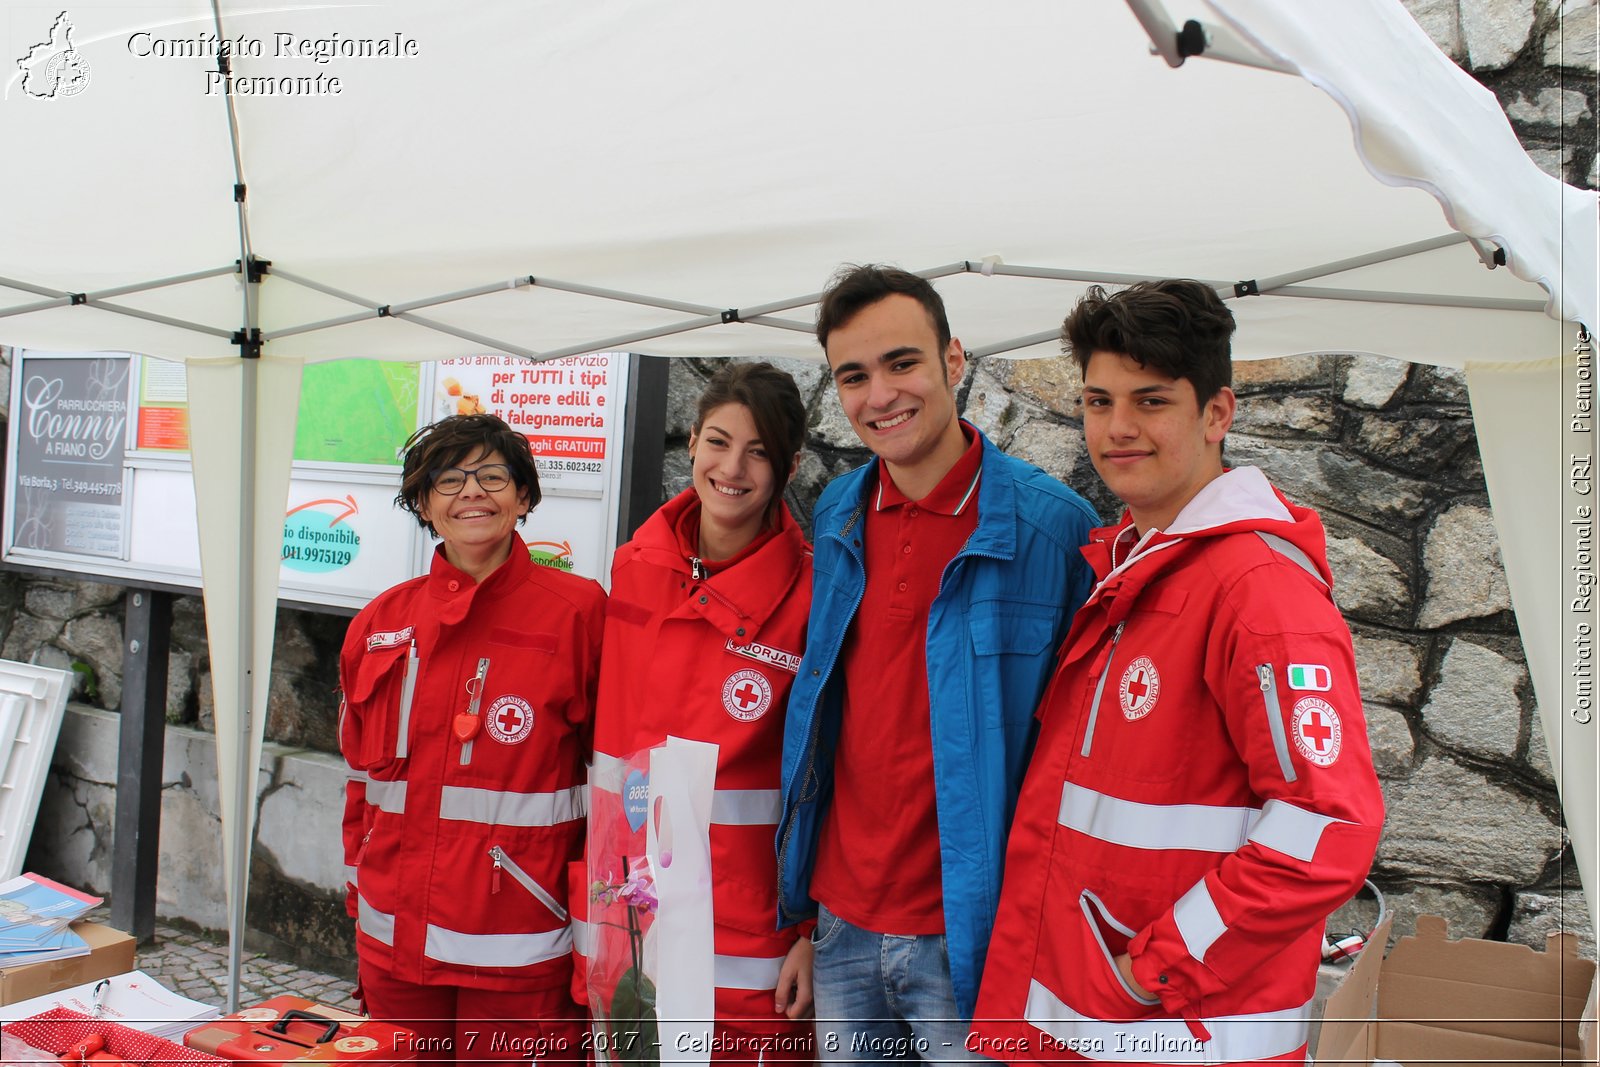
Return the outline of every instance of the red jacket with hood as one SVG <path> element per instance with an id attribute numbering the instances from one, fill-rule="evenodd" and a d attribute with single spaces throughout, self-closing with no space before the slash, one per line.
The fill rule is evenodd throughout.
<path id="1" fill-rule="evenodd" d="M 340 748 L 352 770 L 343 827 L 351 914 L 356 917 L 358 959 L 408 982 L 513 991 L 562 987 L 570 981 L 572 939 L 565 911 L 567 863 L 581 854 L 586 806 L 583 763 L 597 680 L 605 594 L 596 582 L 533 564 L 522 540 L 515 538 L 509 560 L 477 584 L 436 552 L 429 574 L 395 586 L 375 599 L 352 621 L 341 654 Z M 477 720 L 469 751 L 456 731 L 470 709 Z"/>
<path id="2" fill-rule="evenodd" d="M 594 738 L 594 784 L 620 791 L 622 760 L 673 735 L 719 745 L 710 841 L 714 888 L 716 1007 L 721 1020 L 774 1018 L 773 993 L 784 957 L 798 935 L 797 929 L 777 930 L 775 833 L 780 811 L 780 766 L 785 702 L 802 653 L 811 591 L 811 549 L 787 508 L 781 508 L 779 529 L 731 561 L 708 565 L 694 558 L 701 504 L 691 488 L 664 504 L 614 556 Z"/>
<path id="3" fill-rule="evenodd" d="M 1010 836 L 1002 897 L 970 1047 L 1006 1060 L 1090 1059 L 1209 1064 L 1303 1057 L 1325 919 L 1359 888 L 1373 858 L 1383 818 L 1382 796 L 1371 762 L 1349 631 L 1331 596 L 1323 528 L 1315 512 L 1287 501 L 1255 468 L 1237 468 L 1206 485 L 1168 527 L 1137 540 L 1131 522 L 1096 531 L 1085 551 L 1100 581 L 1071 628 L 1039 712 L 1043 724 Z M 1136 998 L 1112 962 L 1130 952 L 1134 978 L 1156 997 Z"/>

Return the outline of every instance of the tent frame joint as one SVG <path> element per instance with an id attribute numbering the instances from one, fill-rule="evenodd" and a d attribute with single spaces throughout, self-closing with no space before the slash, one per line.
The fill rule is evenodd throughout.
<path id="1" fill-rule="evenodd" d="M 744 321 L 737 308 L 731 308 L 720 312 L 721 324 L 740 323 Z"/>
<path id="2" fill-rule="evenodd" d="M 1233 290 L 1235 297 L 1241 298 L 1249 296 L 1259 296 L 1261 292 L 1258 280 L 1254 279 L 1248 279 L 1235 282 L 1233 286 Z"/>
<path id="3" fill-rule="evenodd" d="M 260 328 L 250 328 L 252 329 L 235 331 L 231 338 L 232 343 L 240 348 L 240 356 L 244 359 L 260 359 L 262 354 L 263 340 Z"/>
<path id="4" fill-rule="evenodd" d="M 77 306 L 86 304 L 88 300 L 88 293 L 80 292 L 76 292 L 68 294 L 70 306 Z"/>

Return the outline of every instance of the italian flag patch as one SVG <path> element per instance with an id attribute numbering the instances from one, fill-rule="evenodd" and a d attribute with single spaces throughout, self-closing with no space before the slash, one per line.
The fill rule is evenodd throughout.
<path id="1" fill-rule="evenodd" d="M 1327 666 L 1319 664 L 1290 664 L 1287 669 L 1288 687 L 1293 690 L 1324 692 L 1331 689 L 1331 672 Z"/>

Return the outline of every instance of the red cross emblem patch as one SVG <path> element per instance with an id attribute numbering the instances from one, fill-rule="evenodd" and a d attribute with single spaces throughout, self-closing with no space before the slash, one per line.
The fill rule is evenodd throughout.
<path id="1" fill-rule="evenodd" d="M 722 698 L 726 711 L 737 720 L 746 722 L 755 721 L 765 714 L 772 702 L 772 685 L 761 672 L 751 669 L 737 670 L 727 678 L 722 689 Z"/>
<path id="2" fill-rule="evenodd" d="M 1292 737 L 1298 751 L 1308 762 L 1321 767 L 1331 766 L 1337 759 L 1342 747 L 1342 725 L 1338 713 L 1327 701 L 1314 697 L 1304 697 L 1294 705 L 1292 717 Z"/>
<path id="3" fill-rule="evenodd" d="M 495 700 L 486 712 L 484 725 L 489 735 L 497 741 L 507 744 L 516 744 L 526 739 L 532 731 L 534 723 L 534 709 L 525 699 L 514 695 L 506 695 Z"/>
<path id="4" fill-rule="evenodd" d="M 1122 675 L 1119 690 L 1120 707 L 1126 719 L 1130 721 L 1141 719 L 1153 710 L 1159 695 L 1161 684 L 1157 669 L 1149 657 L 1141 656 L 1131 662 Z"/>

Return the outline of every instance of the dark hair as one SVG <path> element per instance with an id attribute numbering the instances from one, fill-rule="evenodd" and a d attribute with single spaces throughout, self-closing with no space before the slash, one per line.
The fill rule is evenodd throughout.
<path id="1" fill-rule="evenodd" d="M 825 352 L 829 333 L 844 325 L 863 309 L 891 295 L 900 294 L 911 296 L 924 306 L 938 340 L 939 350 L 935 355 L 942 358 L 949 345 L 951 333 L 942 298 L 927 280 L 898 268 L 875 264 L 860 265 L 846 264 L 835 273 L 820 301 L 816 321 L 816 337 Z"/>
<path id="2" fill-rule="evenodd" d="M 394 502 L 400 508 L 415 515 L 420 525 L 436 535 L 433 524 L 422 517 L 421 511 L 436 474 L 445 468 L 456 466 L 474 454 L 498 451 L 504 457 L 514 484 L 527 492 L 529 512 L 539 503 L 541 496 L 536 468 L 527 438 L 492 414 L 452 415 L 416 431 L 404 444 L 401 489 Z"/>
<path id="3" fill-rule="evenodd" d="M 693 432 L 698 435 L 708 413 L 728 403 L 740 404 L 749 411 L 759 439 L 766 450 L 774 478 L 774 491 L 767 508 L 766 521 L 774 525 L 781 510 L 784 491 L 790 479 L 795 456 L 804 447 L 806 430 L 806 411 L 795 381 L 791 375 L 766 362 L 724 364 L 708 381 L 698 400 Z"/>
<path id="4" fill-rule="evenodd" d="M 1065 318 L 1061 334 L 1063 351 L 1071 355 L 1084 372 L 1094 351 L 1122 354 L 1173 379 L 1189 380 L 1202 406 L 1231 383 L 1230 338 L 1235 329 L 1234 317 L 1212 287 L 1194 280 L 1170 279 L 1142 282 L 1108 295 L 1104 288 L 1093 284 Z"/>

